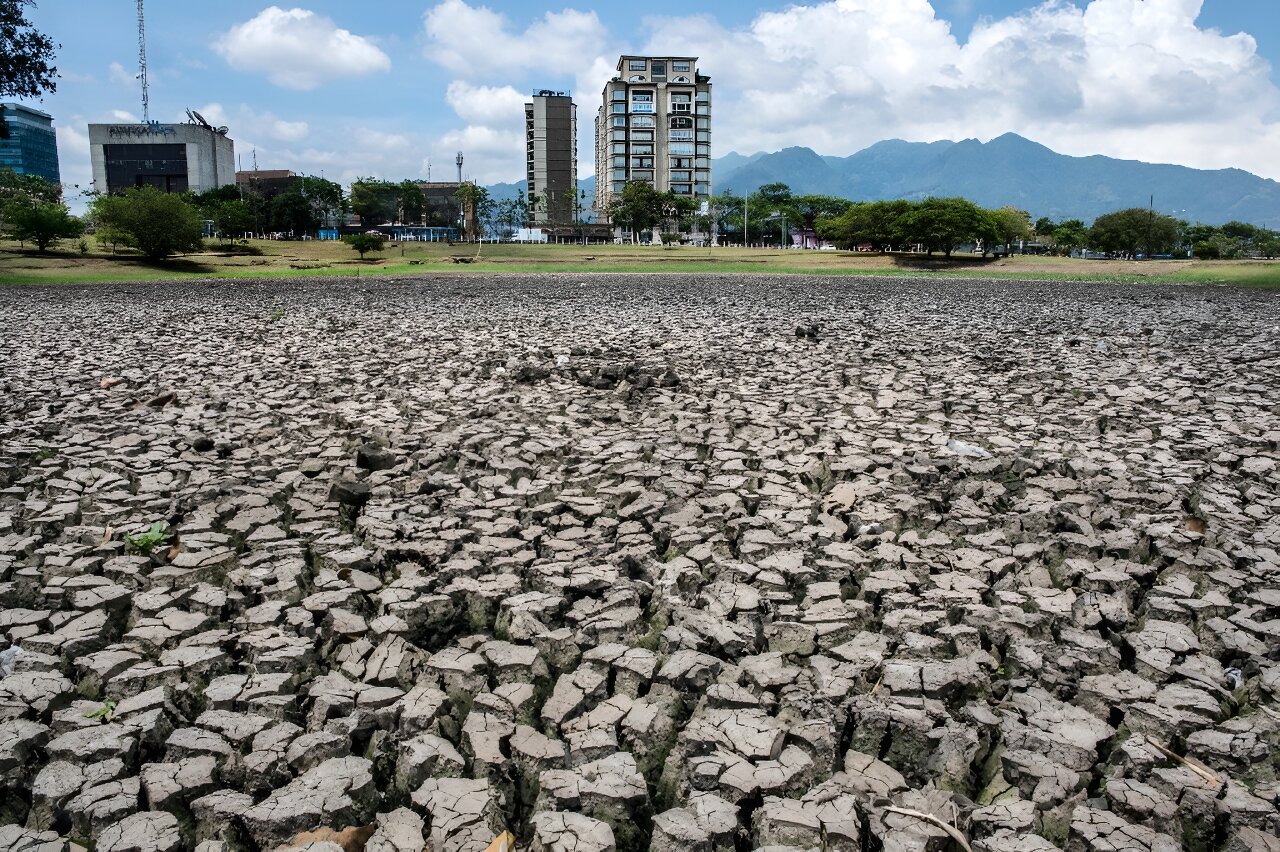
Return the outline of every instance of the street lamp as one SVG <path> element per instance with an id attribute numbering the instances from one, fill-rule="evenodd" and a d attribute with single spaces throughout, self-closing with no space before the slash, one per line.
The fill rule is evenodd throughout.
<path id="1" fill-rule="evenodd" d="M 458 172 L 458 186 L 460 190 L 462 186 L 462 172 L 464 160 L 463 153 L 458 150 L 455 161 Z M 466 221 L 465 200 L 460 200 L 460 225 L 464 239 L 466 234 Z"/>

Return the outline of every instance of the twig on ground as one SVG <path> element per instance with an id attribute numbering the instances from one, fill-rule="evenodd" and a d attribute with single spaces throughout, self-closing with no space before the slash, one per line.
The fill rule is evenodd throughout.
<path id="1" fill-rule="evenodd" d="M 934 816 L 924 812 L 892 806 L 886 806 L 885 811 L 924 820 L 941 828 L 967 852 L 972 852 L 972 849 L 964 835 L 956 828 L 946 823 Z"/>

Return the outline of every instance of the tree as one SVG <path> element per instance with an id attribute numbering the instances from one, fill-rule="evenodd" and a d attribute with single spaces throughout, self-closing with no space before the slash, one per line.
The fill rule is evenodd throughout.
<path id="1" fill-rule="evenodd" d="M 1148 208 L 1130 208 L 1099 216 L 1088 233 L 1091 247 L 1105 252 L 1125 254 L 1132 256 L 1142 253 L 1149 257 L 1154 254 L 1170 251 L 1178 240 L 1179 226 L 1177 220 L 1172 217 L 1156 213 Z"/>
<path id="2" fill-rule="evenodd" d="M 740 233 L 742 223 L 745 200 L 729 190 L 722 194 L 714 196 L 710 199 L 709 209 L 713 220 L 720 233 L 726 236 L 736 232 Z"/>
<path id="3" fill-rule="evenodd" d="M 34 242 L 41 253 L 45 252 L 48 246 L 60 239 L 78 237 L 83 233 L 84 223 L 79 219 L 70 215 L 67 207 L 60 203 L 39 202 L 29 204 L 15 203 L 7 213 L 8 227 L 13 237 L 18 240 Z"/>
<path id="4" fill-rule="evenodd" d="M 459 201 L 463 209 L 463 222 L 466 240 L 475 240 L 479 234 L 479 226 L 482 218 L 486 218 L 490 215 L 493 203 L 486 188 L 472 182 L 460 184 L 453 197 Z"/>
<path id="5" fill-rule="evenodd" d="M 633 242 L 637 240 L 641 231 L 651 230 L 664 216 L 662 194 L 658 193 L 651 184 L 641 181 L 633 181 L 625 184 L 622 192 L 613 198 L 609 206 L 609 214 L 611 221 L 615 224 L 631 230 Z"/>
<path id="6" fill-rule="evenodd" d="M 1010 206 L 1005 206 L 995 210 L 988 211 L 991 221 L 993 236 L 1010 251 L 1014 243 L 1031 237 L 1033 231 L 1029 212 Z M 987 247 L 984 241 L 984 254 Z"/>
<path id="7" fill-rule="evenodd" d="M 372 178 L 362 178 L 352 183 L 350 193 L 350 206 L 366 226 L 390 222 L 395 219 L 400 208 L 400 191 L 398 185 Z"/>
<path id="8" fill-rule="evenodd" d="M 51 183 L 38 175 L 17 173 L 12 168 L 0 167 L 0 206 L 16 201 L 56 203 L 61 201 L 62 189 L 60 185 Z"/>
<path id="9" fill-rule="evenodd" d="M 237 234 L 241 234 L 252 229 L 254 221 L 254 213 L 249 203 L 239 199 L 219 202 L 206 217 L 213 220 L 215 228 L 222 239 L 233 239 Z"/>
<path id="10" fill-rule="evenodd" d="M 1088 230 L 1080 219 L 1064 220 L 1053 228 L 1052 235 L 1056 251 L 1060 254 L 1069 255 L 1074 251 L 1083 247 L 1088 244 Z"/>
<path id="11" fill-rule="evenodd" d="M 385 244 L 385 236 L 377 233 L 362 233 L 345 236 L 341 239 L 359 253 L 360 259 L 364 259 L 366 253 L 370 251 L 383 251 Z"/>
<path id="12" fill-rule="evenodd" d="M 0 0 L 0 97 L 38 97 L 44 92 L 56 92 L 57 68 L 51 64 L 57 46 L 46 36 L 36 30 L 25 18 L 24 7 L 32 4 L 31 0 Z M 9 138 L 8 127 L 0 107 L 0 138 Z"/>
<path id="13" fill-rule="evenodd" d="M 404 179 L 398 186 L 398 196 L 400 215 L 399 221 L 406 224 L 420 224 L 424 217 L 426 209 L 426 198 L 421 188 L 414 180 Z"/>
<path id="14" fill-rule="evenodd" d="M 853 249 L 869 244 L 874 250 L 882 252 L 887 251 L 906 242 L 907 238 L 903 227 L 905 218 L 914 206 L 906 200 L 893 200 L 857 203 L 851 204 L 841 215 L 820 218 L 816 225 L 819 236 L 845 249 Z"/>
<path id="15" fill-rule="evenodd" d="M 908 241 L 922 244 L 930 254 L 939 249 L 949 258 L 956 245 L 981 236 L 988 230 L 990 223 L 987 213 L 968 200 L 961 198 L 935 198 L 931 197 L 913 206 L 912 210 L 903 217 L 902 226 Z"/>
<path id="16" fill-rule="evenodd" d="M 789 207 L 793 223 L 807 231 L 815 231 L 818 218 L 839 216 L 853 204 L 849 200 L 835 196 L 815 194 L 807 194 L 793 197 L 790 202 Z"/>
<path id="17" fill-rule="evenodd" d="M 137 249 L 150 259 L 159 260 L 173 253 L 200 249 L 203 245 L 203 220 L 197 208 L 181 195 L 164 193 L 153 187 L 146 186 L 132 188 L 122 195 L 100 196 L 91 203 L 91 214 L 101 240 L 120 243 Z"/>
<path id="18" fill-rule="evenodd" d="M 1053 222 L 1049 217 L 1041 217 L 1034 223 L 1034 230 L 1035 234 L 1041 237 L 1051 237 L 1057 226 Z"/>

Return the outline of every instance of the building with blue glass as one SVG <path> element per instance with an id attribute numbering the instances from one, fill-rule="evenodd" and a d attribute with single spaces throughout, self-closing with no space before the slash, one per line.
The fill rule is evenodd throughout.
<path id="1" fill-rule="evenodd" d="M 12 103 L 0 104 L 8 133 L 7 138 L 0 138 L 0 167 L 7 167 L 20 174 L 34 174 L 52 183 L 60 183 L 60 179 L 56 135 L 50 115 L 23 105 Z"/>

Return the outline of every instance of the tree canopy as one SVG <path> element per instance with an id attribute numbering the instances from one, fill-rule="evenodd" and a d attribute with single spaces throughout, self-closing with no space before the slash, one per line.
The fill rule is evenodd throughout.
<path id="1" fill-rule="evenodd" d="M 1179 240 L 1180 223 L 1172 217 L 1157 213 L 1147 208 L 1129 208 L 1097 217 L 1089 233 L 1089 246 L 1095 250 L 1112 253 L 1121 253 L 1135 256 L 1140 253 L 1148 256 L 1171 251 Z"/>
<path id="2" fill-rule="evenodd" d="M 70 215 L 68 209 L 64 204 L 53 202 L 16 203 L 7 212 L 6 219 L 9 232 L 17 240 L 34 242 L 41 253 L 60 239 L 78 237 L 83 233 L 84 223 L 76 217 Z"/>
<path id="3" fill-rule="evenodd" d="M 199 249 L 203 246 L 203 223 L 200 211 L 182 195 L 164 193 L 153 187 L 134 187 L 121 195 L 100 196 L 91 203 L 91 214 L 101 241 L 123 244 L 137 249 L 150 259 L 157 260 L 174 253 Z"/>
<path id="4" fill-rule="evenodd" d="M 45 91 L 56 92 L 57 68 L 52 64 L 57 46 L 45 35 L 36 30 L 26 19 L 24 7 L 33 5 L 32 0 L 0 0 L 0 97 L 38 97 Z M 0 138 L 8 138 L 8 128 L 0 108 Z"/>

